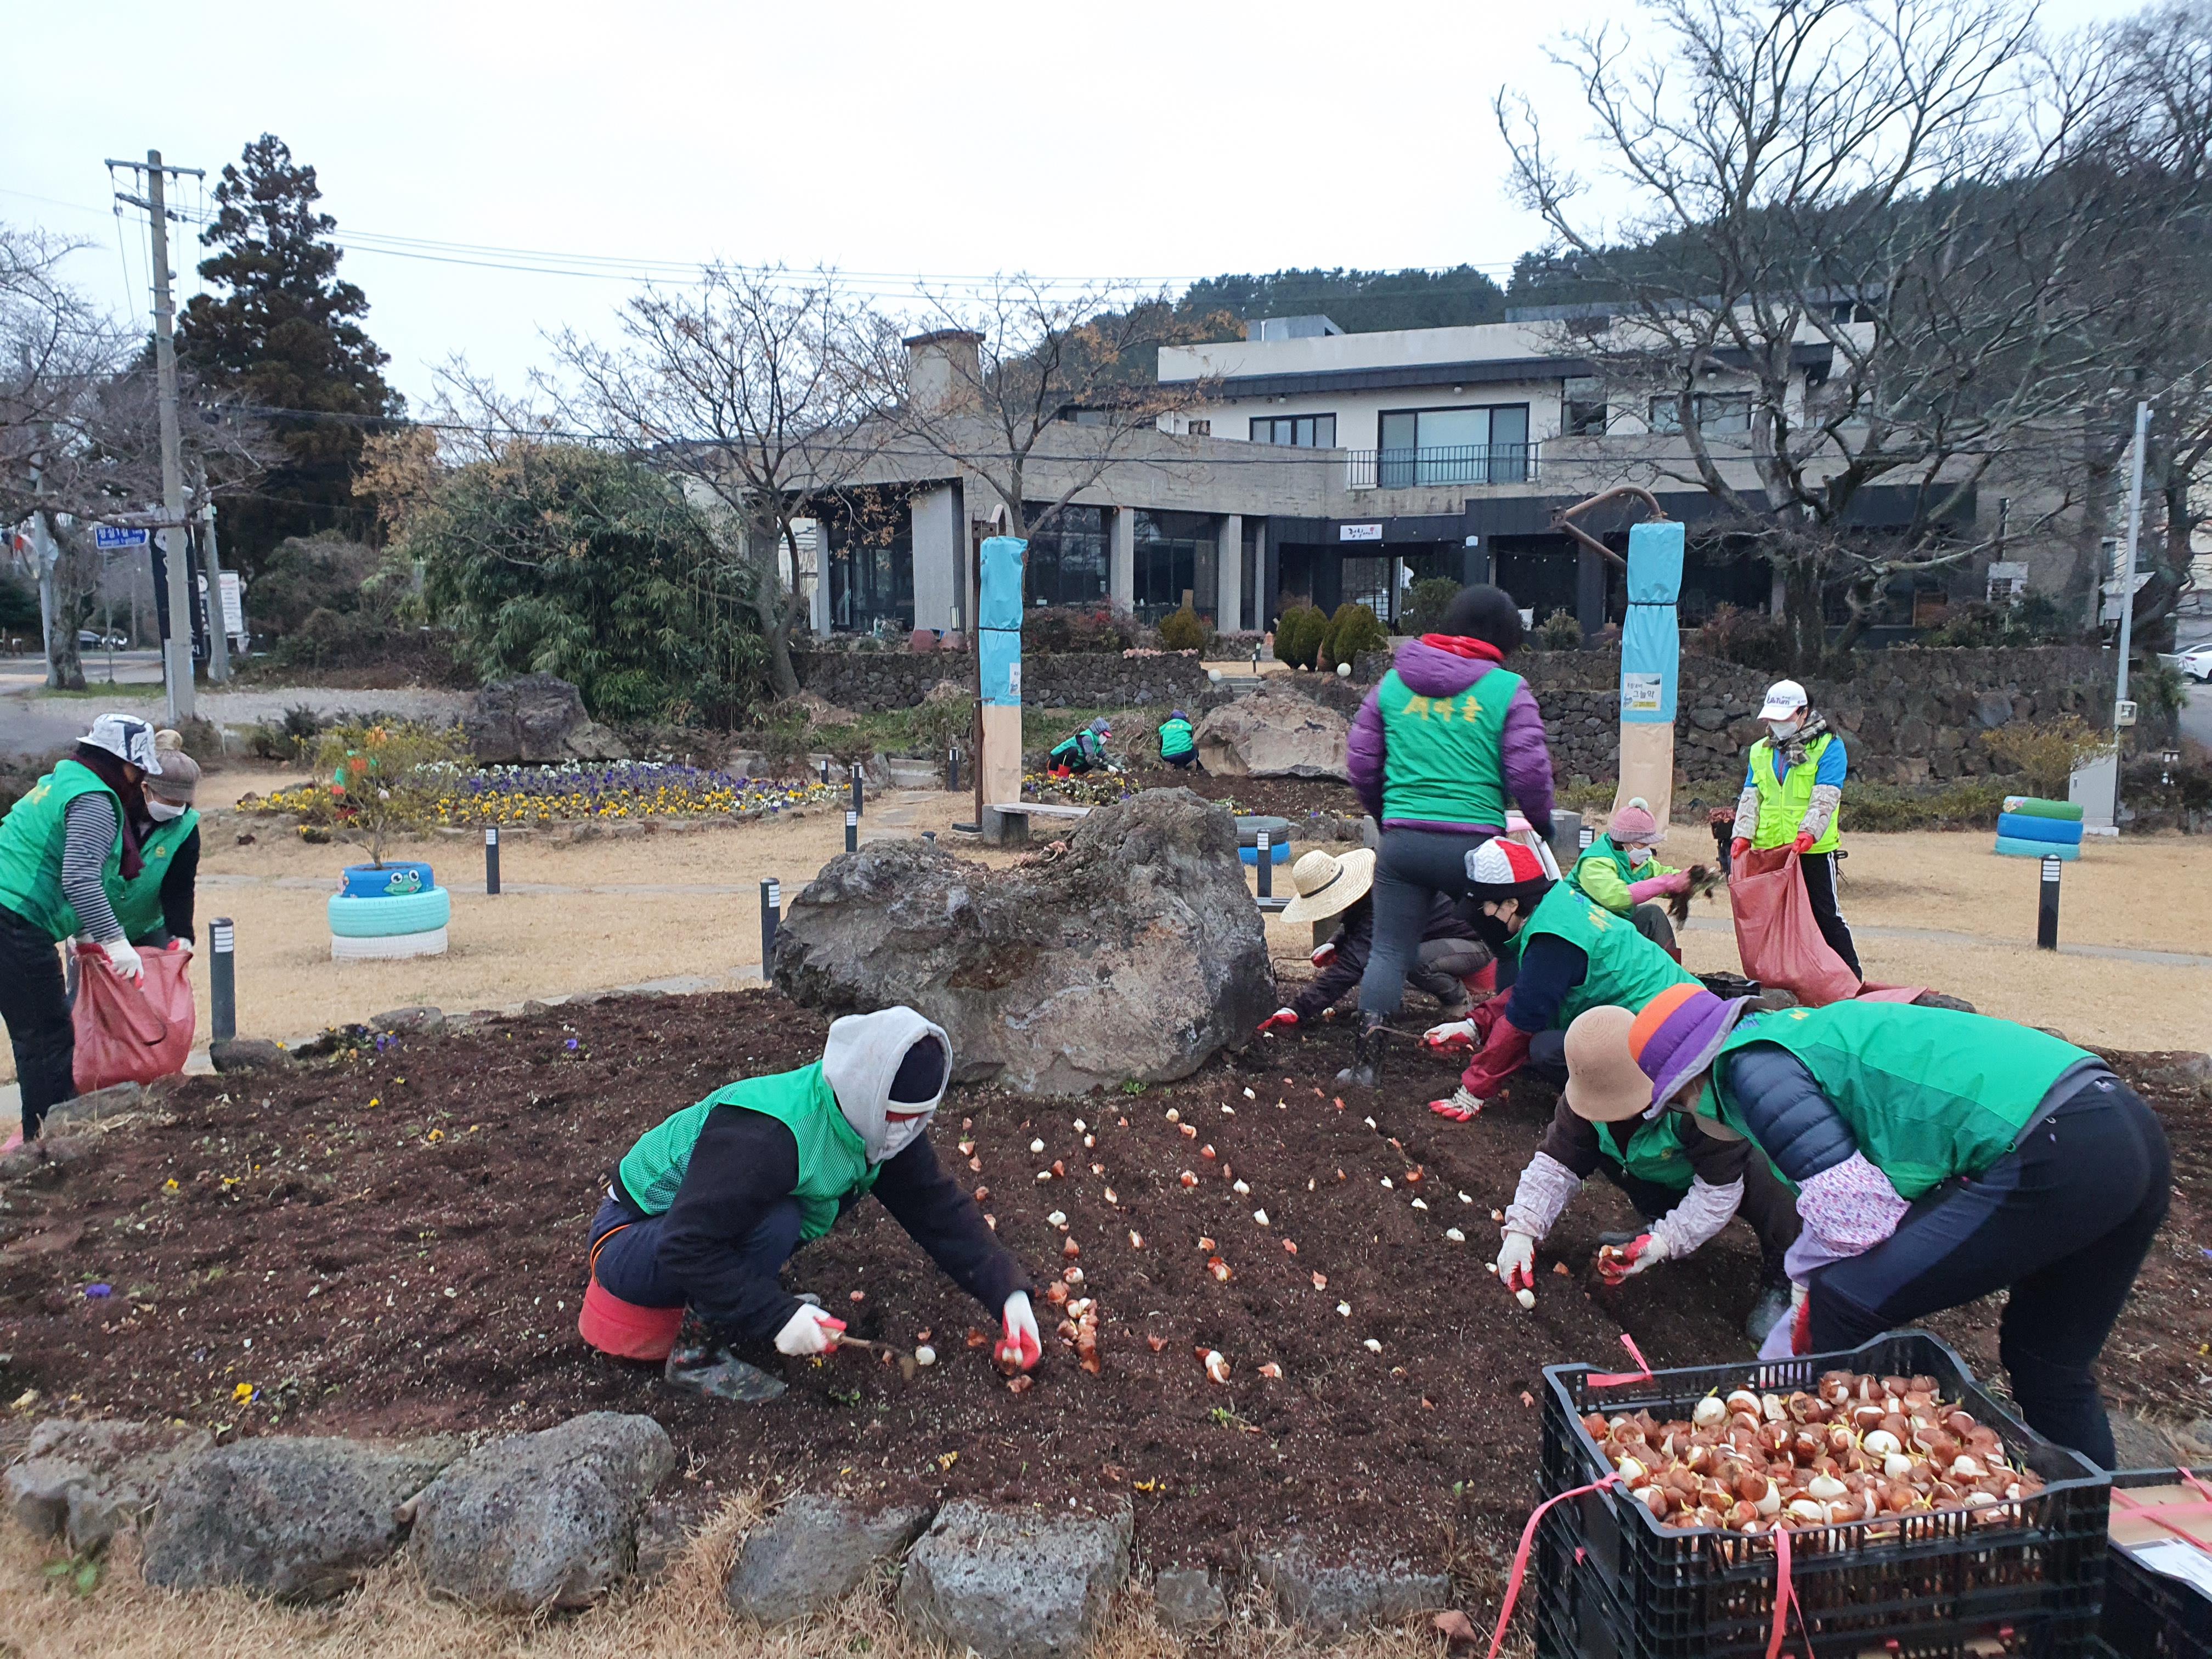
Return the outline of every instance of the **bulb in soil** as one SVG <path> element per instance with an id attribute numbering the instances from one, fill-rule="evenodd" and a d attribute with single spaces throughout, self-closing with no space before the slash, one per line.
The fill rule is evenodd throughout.
<path id="1" fill-rule="evenodd" d="M 1144 1246 L 1144 1240 L 1140 1233 L 1132 1229 L 1128 1233 L 1128 1240 L 1132 1248 L 1141 1249 Z"/>
<path id="2" fill-rule="evenodd" d="M 1423 1200 L 1417 1198 L 1412 1200 L 1411 1208 L 1425 1211 L 1429 1207 Z"/>
<path id="3" fill-rule="evenodd" d="M 916 1347 L 914 1352 L 915 1360 L 919 1366 L 932 1366 L 936 1363 L 937 1356 L 934 1347 L 926 1345 Z"/>
<path id="4" fill-rule="evenodd" d="M 1498 1267 L 1495 1261 L 1489 1261 L 1485 1262 L 1485 1268 L 1487 1273 L 1494 1274 L 1498 1272 Z"/>
<path id="5" fill-rule="evenodd" d="M 1062 1254 L 1066 1258 L 1073 1259 L 1080 1255 L 1080 1246 L 1072 1237 L 1064 1241 Z"/>
<path id="6" fill-rule="evenodd" d="M 1240 1196 L 1249 1195 L 1251 1189 L 1244 1181 L 1240 1178 L 1232 1182 L 1232 1191 Z"/>
<path id="7" fill-rule="evenodd" d="M 1273 1380 L 1279 1380 L 1283 1374 L 1280 1365 L 1275 1362 L 1271 1361 L 1264 1364 L 1259 1368 L 1259 1373 L 1261 1376 Z"/>
<path id="8" fill-rule="evenodd" d="M 1062 1276 L 1064 1282 L 1072 1286 L 1082 1285 L 1085 1281 L 1084 1270 L 1079 1266 L 1071 1266 L 1065 1269 Z"/>
<path id="9" fill-rule="evenodd" d="M 1386 1189 L 1394 1189 L 1394 1183 L 1389 1176 L 1380 1178 L 1380 1185 Z"/>
<path id="10" fill-rule="evenodd" d="M 1181 1185 L 1186 1188 L 1195 1188 L 1198 1184 L 1198 1178 L 1194 1173 L 1186 1170 L 1181 1173 L 1179 1179 Z"/>
<path id="11" fill-rule="evenodd" d="M 1230 1375 L 1230 1363 L 1218 1350 L 1207 1350 L 1202 1361 L 1206 1376 L 1216 1383 L 1226 1384 Z"/>
<path id="12" fill-rule="evenodd" d="M 1465 1235 L 1459 1228 L 1452 1227 L 1446 1230 L 1444 1237 L 1452 1243 L 1465 1243 Z"/>
<path id="13" fill-rule="evenodd" d="M 1048 1214 L 1047 1218 L 1048 1224 L 1056 1228 L 1065 1228 L 1067 1219 L 1064 1212 L 1055 1210 Z"/>
<path id="14" fill-rule="evenodd" d="M 1311 1273 L 1312 1286 L 1317 1291 L 1325 1291 L 1329 1281 L 1324 1273 L 1316 1271 Z"/>
<path id="15" fill-rule="evenodd" d="M 1263 1228 L 1270 1225 L 1267 1212 L 1263 1208 L 1254 1211 L 1252 1218 L 1256 1224 Z"/>
<path id="16" fill-rule="evenodd" d="M 1085 1120 L 1079 1118 L 1073 1121 L 1073 1127 L 1079 1133 L 1084 1133 L 1089 1127 Z"/>
<path id="17" fill-rule="evenodd" d="M 1213 1146 L 1210 1143 L 1200 1148 L 1200 1156 L 1203 1158 L 1210 1160 L 1216 1158 L 1218 1155 Z"/>
<path id="18" fill-rule="evenodd" d="M 1118 1204 L 1118 1197 L 1114 1189 L 1109 1187 L 1103 1190 L 1103 1196 L 1106 1201 L 1110 1204 Z"/>
<path id="19" fill-rule="evenodd" d="M 1180 1122 L 1181 1115 L 1177 1109 L 1170 1108 L 1165 1111 L 1165 1121 L 1172 1124 Z"/>
<path id="20" fill-rule="evenodd" d="M 1340 1316 L 1349 1317 L 1352 1310 L 1351 1305 L 1346 1302 L 1340 1302 L 1337 1304 L 1336 1310 Z"/>
<path id="21" fill-rule="evenodd" d="M 1370 1116 L 1364 1119 L 1366 1127 L 1372 1130 L 1379 1128 L 1373 1117 Z"/>
<path id="22" fill-rule="evenodd" d="M 1532 1310 L 1535 1306 L 1536 1299 L 1533 1291 L 1524 1287 L 1516 1291 L 1516 1301 L 1525 1310 Z"/>
<path id="23" fill-rule="evenodd" d="M 1030 1151 L 1033 1153 L 1042 1153 L 1045 1149 L 1045 1142 L 1041 1139 L 1034 1139 L 1030 1146 Z"/>
<path id="24" fill-rule="evenodd" d="M 1087 1149 L 1095 1148 L 1096 1143 L 1095 1135 L 1086 1134 L 1083 1138 L 1083 1146 Z"/>

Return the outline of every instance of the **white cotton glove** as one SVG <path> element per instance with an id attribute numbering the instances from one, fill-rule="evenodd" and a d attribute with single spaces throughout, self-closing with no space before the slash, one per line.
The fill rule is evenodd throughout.
<path id="1" fill-rule="evenodd" d="M 797 1310 L 776 1334 L 774 1344 L 780 1352 L 794 1357 L 817 1355 L 836 1349 L 838 1336 L 846 1329 L 845 1323 L 811 1304 L 801 1304 Z"/>
<path id="2" fill-rule="evenodd" d="M 99 947 L 106 953 L 111 970 L 118 977 L 142 983 L 145 969 L 138 951 L 125 940 L 118 939 L 101 944 Z"/>
<path id="3" fill-rule="evenodd" d="M 1534 1259 L 1536 1240 L 1527 1233 L 1507 1230 L 1496 1261 L 1499 1280 L 1508 1291 L 1534 1290 Z"/>
<path id="4" fill-rule="evenodd" d="M 1042 1356 L 1041 1338 L 1030 1299 L 1025 1291 L 1017 1291 L 1009 1296 L 1003 1306 L 1003 1338 L 994 1355 L 1000 1364 L 1025 1371 L 1034 1368 Z"/>

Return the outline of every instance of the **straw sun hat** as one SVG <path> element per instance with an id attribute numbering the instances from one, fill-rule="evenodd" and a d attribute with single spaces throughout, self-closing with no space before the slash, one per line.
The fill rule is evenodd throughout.
<path id="1" fill-rule="evenodd" d="M 1376 855 L 1372 849 L 1360 848 L 1338 857 L 1316 849 L 1302 855 L 1291 868 L 1290 877 L 1297 895 L 1281 913 L 1281 921 L 1291 924 L 1320 921 L 1342 913 L 1370 890 L 1374 879 Z"/>

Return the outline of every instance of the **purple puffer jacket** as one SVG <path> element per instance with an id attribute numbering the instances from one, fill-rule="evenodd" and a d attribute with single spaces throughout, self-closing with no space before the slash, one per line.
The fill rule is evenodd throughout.
<path id="1" fill-rule="evenodd" d="M 1503 775 L 1514 804 L 1540 834 L 1548 838 L 1552 829 L 1553 774 L 1542 718 L 1525 681 L 1514 693 L 1506 710 L 1501 743 Z M 1498 824 L 1446 823 L 1389 819 L 1382 817 L 1387 738 L 1376 691 L 1368 693 L 1350 732 L 1348 768 L 1352 786 L 1366 809 L 1384 829 L 1397 824 L 1449 831 L 1504 831 Z M 1415 639 L 1399 647 L 1394 665 L 1401 680 L 1417 695 L 1439 698 L 1457 696 L 1498 665 L 1488 661 L 1460 656 Z"/>

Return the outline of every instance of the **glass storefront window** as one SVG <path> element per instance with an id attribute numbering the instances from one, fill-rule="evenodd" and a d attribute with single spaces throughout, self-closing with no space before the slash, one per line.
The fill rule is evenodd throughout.
<path id="1" fill-rule="evenodd" d="M 1093 606 L 1105 603 L 1109 587 L 1110 520 L 1108 508 L 1071 505 L 1061 509 L 1043 529 L 1032 534 L 1024 562 L 1024 601 L 1030 607 L 1053 605 Z M 1029 503 L 1024 511 L 1033 521 L 1050 503 Z"/>
<path id="2" fill-rule="evenodd" d="M 1152 623 L 1181 607 L 1188 593 L 1198 614 L 1211 619 L 1217 606 L 1218 520 L 1212 514 L 1139 510 L 1134 515 L 1133 608 L 1139 619 Z"/>

